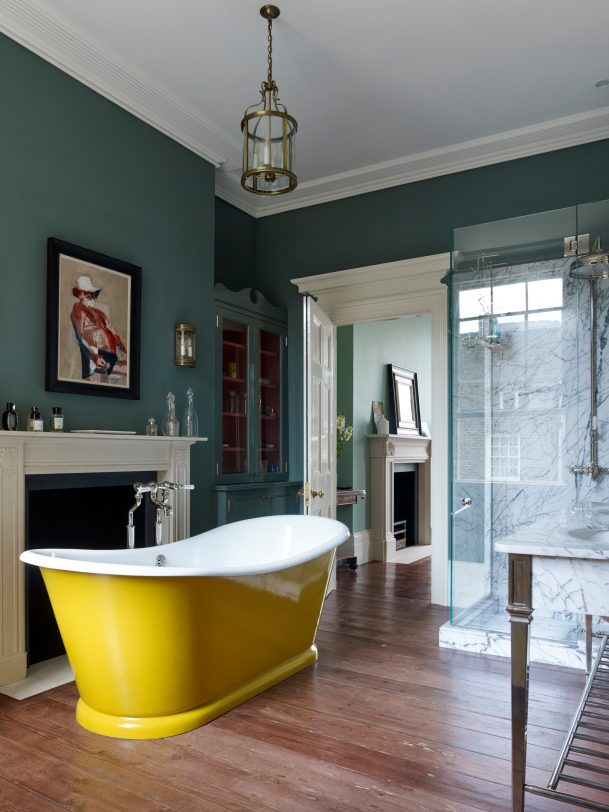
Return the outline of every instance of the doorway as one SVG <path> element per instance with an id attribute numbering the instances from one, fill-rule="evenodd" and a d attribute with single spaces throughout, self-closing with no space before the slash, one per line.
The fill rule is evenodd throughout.
<path id="1" fill-rule="evenodd" d="M 291 280 L 302 294 L 309 293 L 315 296 L 320 306 L 336 326 L 425 314 L 431 315 L 432 331 L 431 351 L 432 357 L 432 386 L 433 396 L 431 410 L 433 429 L 431 475 L 432 572 L 432 603 L 449 605 L 449 572 L 448 563 L 449 541 L 449 510 L 448 467 L 449 451 L 448 418 L 448 328 L 447 291 L 441 280 L 449 269 L 450 257 L 447 253 Z"/>

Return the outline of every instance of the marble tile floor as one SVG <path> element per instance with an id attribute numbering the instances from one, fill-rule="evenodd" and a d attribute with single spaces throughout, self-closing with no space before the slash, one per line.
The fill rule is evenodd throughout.
<path id="1" fill-rule="evenodd" d="M 447 623 L 439 629 L 439 643 L 442 647 L 506 657 L 510 657 L 510 629 L 509 618 L 505 609 L 505 599 L 494 596 L 488 596 L 460 614 L 453 624 Z M 534 614 L 531 628 L 530 661 L 585 669 L 585 648 L 582 617 L 556 617 L 538 610 Z M 594 624 L 597 631 L 607 629 L 606 624 Z M 593 640 L 593 650 L 597 646 Z"/>

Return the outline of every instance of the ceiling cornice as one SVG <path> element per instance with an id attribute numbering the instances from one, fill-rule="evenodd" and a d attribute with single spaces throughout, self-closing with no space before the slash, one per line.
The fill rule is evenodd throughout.
<path id="1" fill-rule="evenodd" d="M 0 0 L 0 31 L 216 166 L 216 193 L 218 197 L 257 218 L 444 175 L 609 138 L 609 107 L 424 152 L 311 181 L 302 182 L 294 193 L 268 198 L 255 197 L 240 186 L 241 147 L 239 142 L 161 86 L 56 14 L 50 14 L 40 5 L 22 0 Z"/>
<path id="2" fill-rule="evenodd" d="M 238 192 L 233 178 L 221 168 L 217 173 L 216 194 L 256 217 L 266 216 L 440 176 L 521 158 L 609 138 L 609 106 L 594 111 L 557 119 L 533 126 L 505 132 L 489 137 L 467 141 L 444 148 L 422 152 L 393 161 L 377 164 L 313 181 L 302 182 L 292 194 L 268 199 L 258 199 L 254 208 L 238 203 Z"/>
<path id="3" fill-rule="evenodd" d="M 167 89 L 156 83 L 78 28 L 56 14 L 50 14 L 42 6 L 20 0 L 1 0 L 0 5 L 0 31 L 57 67 L 216 166 L 227 162 L 230 166 L 238 166 L 241 159 L 240 144 L 190 106 L 176 99 Z"/>

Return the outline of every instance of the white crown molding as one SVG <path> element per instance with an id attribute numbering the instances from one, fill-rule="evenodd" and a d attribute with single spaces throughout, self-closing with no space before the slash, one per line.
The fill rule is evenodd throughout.
<path id="1" fill-rule="evenodd" d="M 430 178 L 530 156 L 609 138 L 609 106 L 589 112 L 561 118 L 528 127 L 513 130 L 488 137 L 464 142 L 444 148 L 422 152 L 393 161 L 381 163 L 312 181 L 302 182 L 291 195 L 268 199 L 259 199 L 254 216 L 261 217 L 410 183 Z M 220 169 L 217 175 L 223 179 L 217 186 L 216 194 L 223 198 L 230 181 Z"/>
<path id="2" fill-rule="evenodd" d="M 294 193 L 270 198 L 255 197 L 240 186 L 241 147 L 239 142 L 187 104 L 175 98 L 167 89 L 150 79 L 62 17 L 49 11 L 39 0 L 0 0 L 0 31 L 70 75 L 216 166 L 216 193 L 218 197 L 257 218 L 444 175 L 609 138 L 609 106 L 596 110 L 408 156 L 392 161 L 367 166 L 315 180 L 302 182 Z"/>
<path id="3" fill-rule="evenodd" d="M 0 4 L 0 31 L 57 67 L 216 166 L 226 162 L 231 166 L 238 166 L 240 161 L 240 144 L 190 106 L 175 98 L 168 90 L 141 73 L 127 62 L 60 16 L 45 9 L 43 4 L 18 0 L 3 0 Z"/>

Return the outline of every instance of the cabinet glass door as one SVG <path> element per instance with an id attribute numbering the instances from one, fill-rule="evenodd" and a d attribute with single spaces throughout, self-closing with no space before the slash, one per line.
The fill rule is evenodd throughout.
<path id="1" fill-rule="evenodd" d="M 261 474 L 267 473 L 272 474 L 281 473 L 282 464 L 281 451 L 281 427 L 282 421 L 281 406 L 282 402 L 281 357 L 281 349 L 282 335 L 262 329 L 259 335 L 259 444 L 258 458 L 259 470 Z"/>
<path id="2" fill-rule="evenodd" d="M 240 474 L 248 472 L 248 428 L 247 413 L 248 407 L 247 396 L 248 362 L 248 325 L 224 319 L 222 329 L 222 437 L 221 474 Z"/>

